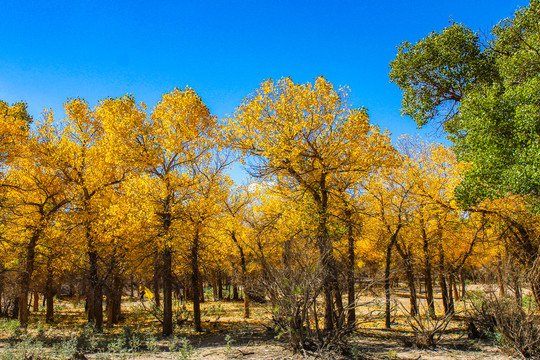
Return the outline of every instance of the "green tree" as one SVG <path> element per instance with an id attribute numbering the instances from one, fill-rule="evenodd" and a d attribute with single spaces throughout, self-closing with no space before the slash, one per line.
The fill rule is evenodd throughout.
<path id="1" fill-rule="evenodd" d="M 495 27 L 492 32 L 495 37 L 490 46 L 492 52 L 497 55 L 495 62 L 501 81 L 488 86 L 476 87 L 463 99 L 458 124 L 459 131 L 454 138 L 455 147 L 461 158 L 473 164 L 457 192 L 464 203 L 469 205 L 487 197 L 499 197 L 511 193 L 532 196 L 533 204 L 538 208 L 538 197 L 540 190 L 540 40 L 540 30 L 538 26 L 540 19 L 540 2 L 532 1 L 529 6 L 518 11 L 513 19 L 507 19 Z"/>
<path id="2" fill-rule="evenodd" d="M 537 213 L 540 209 L 540 29 L 540 1 L 532 0 L 529 5 L 515 12 L 514 17 L 502 21 L 492 29 L 492 38 L 483 49 L 478 36 L 462 25 L 453 25 L 439 33 L 433 33 L 413 45 L 405 43 L 400 46 L 397 57 L 391 64 L 390 79 L 404 90 L 403 103 L 403 113 L 411 116 L 421 125 L 444 116 L 446 130 L 449 134 L 459 158 L 472 164 L 463 176 L 463 181 L 455 190 L 458 199 L 463 207 L 471 207 L 484 199 L 506 197 L 510 194 L 521 195 Z M 531 233 L 527 231 L 525 223 L 512 222 L 512 227 L 518 229 L 515 233 L 515 247 L 519 248 L 523 244 L 531 244 L 526 251 L 529 266 L 535 263 L 538 256 L 538 245 L 531 242 Z M 529 278 L 536 300 L 540 299 L 540 278 Z"/>
<path id="3" fill-rule="evenodd" d="M 485 198 L 503 196 L 508 192 L 537 197 L 540 190 L 540 137 L 540 116 L 540 42 L 538 24 L 540 20 L 540 1 L 534 0 L 528 6 L 518 10 L 513 18 L 502 21 L 492 29 L 492 39 L 483 47 L 477 34 L 462 25 L 454 24 L 439 33 L 434 32 L 414 45 L 405 42 L 400 45 L 396 59 L 391 64 L 390 78 L 403 90 L 402 113 L 413 117 L 420 126 L 434 120 L 442 120 L 460 160 L 468 161 L 473 165 L 467 172 L 463 183 L 456 191 L 464 206 L 469 206 Z"/>
<path id="4" fill-rule="evenodd" d="M 482 51 L 482 45 L 477 34 L 463 25 L 453 24 L 439 33 L 433 32 L 415 44 L 405 41 L 398 46 L 398 53 L 395 60 L 390 63 L 390 80 L 395 83 L 404 91 L 403 95 L 401 113 L 413 118 L 420 127 L 424 125 L 429 121 L 437 120 L 442 122 L 448 130 L 452 120 L 457 116 L 460 102 L 467 93 L 476 87 L 491 83 L 496 77 L 492 55 Z"/>

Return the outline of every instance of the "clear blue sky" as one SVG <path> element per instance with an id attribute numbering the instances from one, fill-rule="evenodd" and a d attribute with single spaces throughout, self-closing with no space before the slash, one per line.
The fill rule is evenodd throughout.
<path id="1" fill-rule="evenodd" d="M 132 94 L 139 100 L 153 107 L 163 93 L 188 85 L 198 92 L 214 114 L 222 117 L 232 113 L 241 100 L 265 79 L 290 76 L 297 82 L 307 82 L 321 74 L 336 85 L 349 85 L 354 105 L 367 107 L 373 122 L 391 131 L 394 138 L 402 134 L 430 134 L 430 130 L 418 131 L 412 120 L 399 116 L 400 90 L 388 81 L 388 65 L 396 53 L 396 46 L 405 39 L 414 42 L 435 30 L 441 30 L 452 20 L 486 33 L 501 19 L 511 16 L 518 7 L 527 5 L 527 1 L 515 0 L 419 1 L 330 1 L 280 1 L 116 1 L 112 0 L 40 1 L 0 0 L 0 99 L 10 102 L 23 100 L 28 103 L 31 114 L 38 117 L 44 108 L 52 108 L 59 118 L 63 118 L 62 105 L 68 97 L 82 97 L 94 105 L 99 99 Z M 430 140 L 442 140 L 444 136 L 440 135 Z"/>

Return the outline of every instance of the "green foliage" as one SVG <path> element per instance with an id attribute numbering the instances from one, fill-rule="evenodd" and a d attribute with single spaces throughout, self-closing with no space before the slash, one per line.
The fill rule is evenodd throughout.
<path id="1" fill-rule="evenodd" d="M 126 348 L 130 352 L 136 352 L 142 347 L 143 341 L 144 336 L 138 332 L 133 330 L 131 326 L 127 325 L 123 327 L 120 337 L 123 339 L 125 349 Z"/>
<path id="2" fill-rule="evenodd" d="M 123 352 L 126 347 L 126 343 L 124 338 L 121 336 L 119 336 L 109 343 L 108 342 L 107 350 L 112 353 L 119 353 Z"/>
<path id="3" fill-rule="evenodd" d="M 505 196 L 508 192 L 532 197 L 536 200 L 540 192 L 540 116 L 540 53 L 540 31 L 537 25 L 540 20 L 540 9 L 538 1 L 532 1 L 530 6 L 517 12 L 514 19 L 506 20 L 492 30 L 495 37 L 491 45 L 493 53 L 497 53 L 496 64 L 503 83 L 475 89 L 469 93 L 462 103 L 459 126 L 463 135 L 454 139 L 456 147 L 461 159 L 472 163 L 473 167 L 467 172 L 464 183 L 458 188 L 457 193 L 464 204 L 468 205 L 487 197 Z"/>
<path id="4" fill-rule="evenodd" d="M 536 310 L 537 309 L 537 305 L 535 300 L 533 296 L 531 295 L 527 295 L 522 297 L 522 304 L 523 308 L 528 309 Z"/>
<path id="5" fill-rule="evenodd" d="M 70 358 L 77 352 L 77 349 L 79 340 L 77 336 L 72 336 L 67 340 L 62 342 L 56 347 L 56 351 L 55 351 L 60 357 L 65 359 Z"/>
<path id="6" fill-rule="evenodd" d="M 402 112 L 416 120 L 420 126 L 432 120 L 443 118 L 445 130 L 449 133 L 460 159 L 472 164 L 456 194 L 463 206 L 470 206 L 485 198 L 501 197 L 509 193 L 531 196 L 537 206 L 537 199 L 540 194 L 540 80 L 540 1 L 534 0 L 528 6 L 516 12 L 514 18 L 504 20 L 492 30 L 492 39 L 483 50 L 477 35 L 463 25 L 454 24 L 439 33 L 434 32 L 413 45 L 406 41 L 400 45 L 396 58 L 391 64 L 390 78 L 403 90 Z"/>
<path id="7" fill-rule="evenodd" d="M 174 359 L 187 360 L 191 359 L 193 357 L 195 350 L 188 338 L 179 338 L 174 336 L 169 339 L 169 350 L 171 354 Z"/>
<path id="8" fill-rule="evenodd" d="M 19 321 L 17 320 L 13 320 L 9 319 L 5 320 L 1 319 L 3 320 L 0 320 L 0 330 L 7 333 L 10 339 L 15 339 L 19 337 L 22 333 L 21 325 Z"/>
<path id="9" fill-rule="evenodd" d="M 36 358 L 45 359 L 47 358 L 43 356 L 43 344 L 40 342 L 33 339 L 30 336 L 26 335 L 21 339 L 21 341 L 12 346 L 9 346 L 0 353 L 0 360 L 24 360 Z"/>
<path id="10" fill-rule="evenodd" d="M 229 334 L 228 333 L 225 337 L 226 345 L 226 353 L 229 355 L 231 353 L 232 349 L 232 345 L 235 341 L 233 337 Z"/>
<path id="11" fill-rule="evenodd" d="M 414 45 L 407 41 L 400 44 L 396 58 L 390 65 L 390 79 L 404 91 L 402 102 L 402 114 L 410 116 L 421 126 L 425 125 L 428 121 L 442 117 L 445 122 L 454 118 L 457 113 L 458 104 L 466 92 L 480 84 L 491 83 L 493 76 L 493 66 L 491 58 L 482 51 L 478 35 L 462 25 L 454 24 L 439 33 L 434 32 Z"/>
<path id="12" fill-rule="evenodd" d="M 159 347 L 158 343 L 157 338 L 151 331 L 147 330 L 144 337 L 145 338 L 144 342 L 147 350 L 153 353 L 157 353 L 159 351 Z"/>

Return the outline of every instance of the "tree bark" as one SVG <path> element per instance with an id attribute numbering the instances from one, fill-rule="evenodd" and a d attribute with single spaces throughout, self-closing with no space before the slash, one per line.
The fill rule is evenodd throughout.
<path id="1" fill-rule="evenodd" d="M 54 304 L 53 300 L 54 296 L 53 272 L 51 263 L 53 259 L 49 258 L 47 266 L 47 274 L 45 290 L 46 298 L 46 322 L 51 324 L 54 320 Z"/>
<path id="2" fill-rule="evenodd" d="M 218 298 L 220 301 L 223 300 L 223 283 L 222 274 L 221 270 L 219 270 L 217 276 L 217 284 L 218 294 Z"/>
<path id="3" fill-rule="evenodd" d="M 120 320 L 121 312 L 121 302 L 123 283 L 119 275 L 115 275 L 112 282 L 110 291 L 107 297 L 107 314 L 108 312 L 107 323 L 108 327 L 112 327 L 114 324 L 118 324 Z"/>
<path id="4" fill-rule="evenodd" d="M 39 310 L 39 293 L 38 291 L 34 291 L 33 296 L 33 306 L 34 312 L 38 312 Z"/>
<path id="5" fill-rule="evenodd" d="M 198 229 L 196 229 L 191 246 L 191 255 L 192 287 L 195 291 L 194 290 L 193 303 L 194 327 L 195 331 L 202 332 L 201 316 L 200 307 L 200 298 L 196 289 L 199 289 L 200 287 L 198 256 L 199 246 L 199 234 Z"/>
<path id="6" fill-rule="evenodd" d="M 397 241 L 398 235 L 401 228 L 403 224 L 399 223 L 396 230 L 392 235 L 389 243 L 386 250 L 385 273 L 384 283 L 385 295 L 385 327 L 390 330 L 391 324 L 391 292 L 390 273 L 391 265 L 392 249 Z"/>
<path id="7" fill-rule="evenodd" d="M 453 297 L 454 301 L 459 301 L 461 297 L 457 287 L 457 283 L 455 274 L 453 271 L 450 275 L 450 278 L 453 290 Z"/>
<path id="8" fill-rule="evenodd" d="M 453 285 L 454 280 L 453 279 L 453 271 L 451 270 L 447 272 L 448 274 L 448 279 L 449 283 L 448 290 L 448 301 L 449 313 L 452 314 L 454 313 L 454 308 L 455 310 L 454 304 Z"/>
<path id="9" fill-rule="evenodd" d="M 422 225 L 423 250 L 424 260 L 424 270 L 426 293 L 426 298 L 428 306 L 428 312 L 430 317 L 435 317 L 434 295 L 433 288 L 432 270 L 431 263 L 431 259 L 429 248 L 429 241 L 427 235 L 426 230 L 423 224 Z"/>
<path id="10" fill-rule="evenodd" d="M 156 304 L 157 308 L 161 306 L 160 291 L 160 282 L 162 273 L 161 272 L 161 263 L 159 255 L 156 255 L 154 259 L 154 273 L 152 283 L 152 290 L 154 294 L 154 300 Z"/>
<path id="11" fill-rule="evenodd" d="M 106 323 L 108 328 L 112 328 L 113 326 L 113 307 L 112 302 L 113 304 L 112 295 L 112 289 L 106 296 L 106 303 L 107 323 Z"/>
<path id="12" fill-rule="evenodd" d="M 411 253 L 407 251 L 396 241 L 396 247 L 405 264 L 405 272 L 408 286 L 409 290 L 410 310 L 410 315 L 415 317 L 418 313 L 418 306 L 415 280 L 413 264 L 413 259 Z"/>
<path id="13" fill-rule="evenodd" d="M 327 214 L 328 202 L 328 195 L 326 191 L 322 190 L 319 200 L 319 209 L 318 213 L 319 217 L 316 240 L 319 251 L 319 255 L 321 266 L 323 282 L 323 291 L 325 303 L 324 320 L 324 327 L 326 331 L 332 331 L 337 325 L 336 320 L 341 319 L 343 309 L 337 274 L 337 267 L 333 253 L 333 247 L 329 237 L 327 224 L 328 212 Z M 336 308 L 342 311 L 336 315 L 334 312 L 333 293 L 336 300 Z M 321 189 L 326 189 L 324 178 L 321 185 Z"/>
<path id="14" fill-rule="evenodd" d="M 216 272 L 214 269 L 212 272 L 212 282 L 213 298 L 215 302 L 218 298 L 217 285 Z"/>
<path id="15" fill-rule="evenodd" d="M 441 291 L 442 299 L 445 315 L 447 315 L 453 312 L 449 299 L 449 294 L 448 287 L 446 279 L 446 274 L 445 259 L 444 252 L 442 244 L 442 238 L 439 242 L 439 282 Z"/>
<path id="16" fill-rule="evenodd" d="M 204 283 L 204 282 L 201 276 L 200 271 L 199 274 L 199 287 L 200 303 L 204 303 L 205 301 Z"/>
<path id="17" fill-rule="evenodd" d="M 242 247 L 239 243 L 235 233 L 233 232 L 231 236 L 236 245 L 238 249 L 240 254 L 241 274 L 241 279 L 244 295 L 244 318 L 250 318 L 250 310 L 249 297 L 249 293 L 247 285 L 247 266 L 244 252 Z"/>
<path id="18" fill-rule="evenodd" d="M 348 255 L 347 278 L 348 300 L 348 306 L 347 323 L 350 327 L 354 325 L 356 321 L 355 311 L 356 313 L 355 292 L 355 244 L 353 235 L 352 212 L 348 209 L 345 214 L 347 221 Z"/>
<path id="19" fill-rule="evenodd" d="M 28 299 L 28 295 L 30 290 L 30 285 L 31 277 L 33 273 L 34 269 L 35 255 L 35 249 L 40 236 L 42 232 L 41 228 L 33 231 L 33 232 L 29 242 L 27 245 L 26 250 L 25 266 L 24 270 L 20 276 L 19 284 L 20 288 L 19 301 L 20 304 L 18 316 L 21 326 L 26 327 L 27 325 L 29 313 Z"/>
<path id="20" fill-rule="evenodd" d="M 463 266 L 460 272 L 461 290 L 461 296 L 462 298 L 466 296 L 466 275 Z"/>
<path id="21" fill-rule="evenodd" d="M 162 252 L 162 264 L 163 286 L 163 327 L 162 332 L 163 336 L 168 336 L 172 335 L 173 331 L 172 310 L 172 249 L 167 245 Z M 194 294 L 198 293 L 197 292 L 197 288 L 194 288 Z"/>
<path id="22" fill-rule="evenodd" d="M 3 303 L 4 285 L 4 280 L 2 275 L 0 273 L 0 316 L 4 316 L 5 315 L 3 311 Z"/>
<path id="23" fill-rule="evenodd" d="M 102 284 L 99 277 L 98 268 L 98 256 L 97 251 L 94 250 L 89 252 L 90 268 L 89 274 L 92 296 L 93 309 L 92 313 L 89 307 L 89 320 L 91 322 L 90 313 L 94 314 L 93 315 L 93 319 L 95 326 L 98 331 L 102 331 L 103 327 L 103 289 Z"/>

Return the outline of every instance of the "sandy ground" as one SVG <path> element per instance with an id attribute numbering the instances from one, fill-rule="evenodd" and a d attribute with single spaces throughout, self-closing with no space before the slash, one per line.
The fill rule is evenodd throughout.
<path id="1" fill-rule="evenodd" d="M 258 359 L 265 360 L 333 359 L 338 360 L 354 358 L 332 354 L 315 354 L 311 353 L 295 354 L 287 348 L 285 343 L 274 339 L 273 335 L 266 333 L 263 324 L 268 322 L 268 312 L 262 308 L 254 306 L 252 319 L 248 321 L 242 318 L 242 304 L 233 302 L 225 303 L 207 302 L 205 306 L 205 333 L 196 334 L 187 330 L 179 336 L 189 338 L 194 349 L 193 353 L 188 354 L 180 352 L 170 353 L 165 339 L 160 341 L 161 352 L 83 354 L 79 359 L 103 360 L 108 359 L 127 359 L 148 360 L 157 359 L 206 360 L 237 359 L 254 360 Z M 500 360 L 515 359 L 511 355 L 504 353 L 502 349 L 479 340 L 468 340 L 463 328 L 464 324 L 463 320 L 454 322 L 448 328 L 446 334 L 436 348 L 427 350 L 417 349 L 410 346 L 410 339 L 412 335 L 403 315 L 409 305 L 408 293 L 403 289 L 394 289 L 393 298 L 396 302 L 392 330 L 383 330 L 383 299 L 369 294 L 358 297 L 358 316 L 364 317 L 359 326 L 359 334 L 351 340 L 358 354 L 357 359 L 432 359 L 436 360 L 449 359 L 468 360 L 479 359 Z M 62 321 L 48 332 L 65 334 L 84 323 L 81 305 L 72 306 L 68 303 L 61 303 L 66 308 L 58 316 Z M 10 358 L 4 341 L 0 340 L 0 359 Z M 136 312 L 138 303 L 128 303 L 128 312 Z M 493 291 L 479 286 L 471 286 L 468 290 Z M 147 317 L 135 318 L 130 321 L 144 321 Z M 233 341 L 227 341 L 226 335 L 232 336 Z M 119 325 L 115 332 L 120 332 L 123 325 Z M 466 309 L 460 309 L 461 315 L 465 315 Z M 418 297 L 425 302 L 423 294 Z"/>

